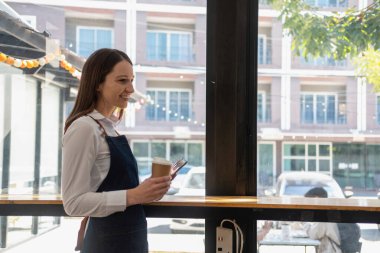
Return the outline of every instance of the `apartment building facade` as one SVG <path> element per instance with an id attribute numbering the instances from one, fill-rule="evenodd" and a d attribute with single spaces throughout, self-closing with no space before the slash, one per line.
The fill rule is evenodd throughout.
<path id="1" fill-rule="evenodd" d="M 129 106 L 125 118 L 118 129 L 128 137 L 139 163 L 141 176 L 149 173 L 151 157 L 160 156 L 172 160 L 181 157 L 187 158 L 192 166 L 205 166 L 206 82 L 206 0 L 131 0 L 126 1 L 90 1 L 94 4 L 88 7 L 88 2 L 67 1 L 51 6 L 49 1 L 39 1 L 37 6 L 32 2 L 6 1 L 10 6 L 23 16 L 40 31 L 46 31 L 62 45 L 85 59 L 91 52 L 102 47 L 113 47 L 126 51 L 134 61 L 135 87 L 145 97 Z M 258 183 L 259 189 L 272 188 L 280 174 L 287 171 L 316 171 L 332 175 L 342 187 L 351 186 L 358 189 L 373 190 L 380 187 L 380 170 L 377 166 L 377 155 L 380 150 L 380 127 L 379 96 L 371 90 L 371 86 L 355 76 L 354 68 L 350 60 L 336 61 L 328 57 L 307 60 L 294 54 L 291 49 L 291 39 L 283 29 L 277 13 L 265 0 L 260 0 L 258 38 L 258 66 L 257 125 Z M 323 11 L 342 11 L 349 7 L 359 7 L 368 4 L 365 0 L 338 1 L 308 0 L 309 4 L 321 7 Z M 67 114 L 73 101 L 67 103 Z"/>
<path id="2" fill-rule="evenodd" d="M 283 172 L 290 171 L 316 171 L 328 174 L 334 177 L 342 187 L 350 186 L 354 189 L 369 191 L 378 189 L 380 185 L 380 168 L 378 168 L 379 134 L 379 107 L 378 94 L 373 91 L 371 85 L 366 83 L 355 75 L 355 71 L 350 59 L 339 61 L 326 57 L 304 59 L 302 56 L 297 56 L 291 49 L 291 39 L 283 29 L 277 13 L 268 5 L 268 1 L 260 1 L 259 29 L 258 42 L 258 59 L 259 67 L 257 119 L 258 129 L 258 186 L 264 189 L 273 185 L 277 176 Z M 341 12 L 349 8 L 362 8 L 368 5 L 369 1 L 334 1 L 310 0 L 306 2 L 324 12 Z"/>

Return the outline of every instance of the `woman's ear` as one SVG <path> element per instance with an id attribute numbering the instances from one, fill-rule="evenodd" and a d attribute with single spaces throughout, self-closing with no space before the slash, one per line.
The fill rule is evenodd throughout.
<path id="1" fill-rule="evenodd" d="M 103 84 L 102 83 L 98 85 L 96 89 L 97 92 L 101 92 L 102 88 L 103 88 Z"/>

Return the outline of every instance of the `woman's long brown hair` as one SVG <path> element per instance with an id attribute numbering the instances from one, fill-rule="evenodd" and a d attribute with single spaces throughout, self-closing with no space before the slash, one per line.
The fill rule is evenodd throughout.
<path id="1" fill-rule="evenodd" d="M 98 99 L 98 94 L 97 90 L 100 84 L 104 82 L 106 77 L 113 69 L 115 65 L 121 61 L 126 60 L 132 65 L 133 65 L 129 57 L 123 52 L 116 49 L 112 49 L 104 48 L 96 51 L 88 58 L 83 67 L 79 88 L 76 100 L 72 111 L 67 119 L 65 123 L 64 132 L 67 130 L 72 123 L 74 121 L 78 118 L 87 114 L 91 112 L 95 109 L 96 103 Z M 119 119 L 123 116 L 123 109 L 121 109 L 118 114 Z"/>

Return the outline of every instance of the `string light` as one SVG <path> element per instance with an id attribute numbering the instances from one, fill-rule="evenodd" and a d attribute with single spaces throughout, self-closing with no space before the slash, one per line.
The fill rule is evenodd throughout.
<path id="1" fill-rule="evenodd" d="M 174 112 L 167 108 L 158 104 L 157 104 L 152 100 L 151 99 L 149 95 L 146 96 L 136 101 L 136 103 L 134 103 L 134 108 L 135 110 L 139 110 L 143 108 L 143 106 L 151 106 L 157 109 L 161 109 L 162 111 L 166 113 L 172 117 L 173 116 L 180 119 L 181 120 L 187 121 L 188 123 L 192 123 L 195 125 L 199 125 L 203 127 L 205 127 L 205 123 L 203 122 L 201 123 L 196 120 L 192 120 L 192 119 L 182 115 L 180 115 L 176 112 Z"/>
<path id="2" fill-rule="evenodd" d="M 16 58 L 6 54 L 2 52 L 0 52 L 0 63 L 4 63 L 14 67 L 22 69 L 26 68 L 30 69 L 35 68 L 42 67 L 47 64 L 53 61 L 54 60 L 58 60 L 60 63 L 60 67 L 68 71 L 72 76 L 77 78 L 78 79 L 82 78 L 81 77 L 81 72 L 65 59 L 65 55 L 64 55 L 60 53 L 62 52 L 58 51 L 55 53 L 49 53 L 42 57 L 34 59 L 26 59 Z"/>
<path id="3" fill-rule="evenodd" d="M 31 69 L 41 67 L 55 60 L 59 60 L 59 66 L 67 71 L 74 77 L 80 80 L 81 76 L 81 71 L 77 69 L 70 63 L 66 59 L 65 55 L 58 51 L 55 53 L 51 53 L 39 58 L 33 59 L 26 59 L 16 58 L 6 54 L 0 51 L 0 63 L 7 64 L 14 67 L 22 69 L 26 68 Z M 150 99 L 150 95 L 145 98 L 142 98 L 136 101 L 134 108 L 139 111 L 144 105 L 157 107 L 156 108 L 168 113 L 168 114 L 191 123 L 191 122 L 195 125 L 200 124 L 203 128 L 205 125 L 205 123 L 198 123 L 198 121 L 191 119 L 173 112 L 165 107 L 155 103 L 154 101 Z"/>

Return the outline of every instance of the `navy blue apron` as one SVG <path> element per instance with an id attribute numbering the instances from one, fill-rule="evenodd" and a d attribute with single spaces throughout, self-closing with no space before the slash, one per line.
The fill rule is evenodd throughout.
<path id="1" fill-rule="evenodd" d="M 148 253 L 147 230 L 147 225 L 145 213 L 142 205 L 135 205 L 126 208 L 125 212 L 118 212 L 105 217 L 90 217 L 84 240 L 83 247 L 81 253 Z M 125 136 L 121 135 L 114 137 L 108 136 L 104 128 L 99 121 L 94 119 L 103 130 L 107 142 L 109 147 L 111 160 L 109 172 L 104 180 L 98 188 L 97 192 L 121 190 L 135 188 L 139 183 L 137 163 Z"/>

